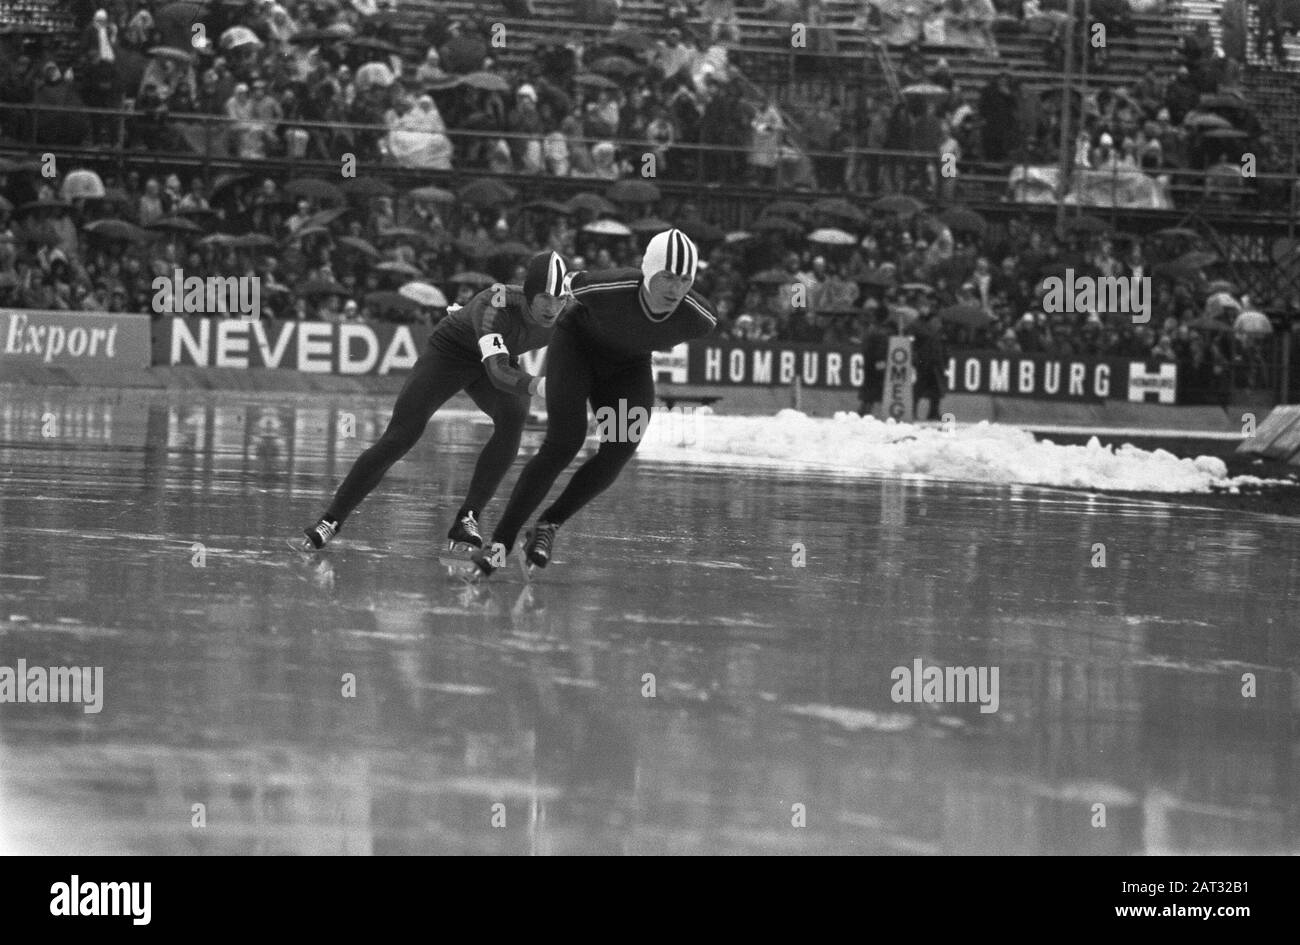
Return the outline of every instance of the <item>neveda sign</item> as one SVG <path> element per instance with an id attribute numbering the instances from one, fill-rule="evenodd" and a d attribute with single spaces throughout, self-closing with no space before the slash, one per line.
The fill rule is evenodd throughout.
<path id="1" fill-rule="evenodd" d="M 427 336 L 427 329 L 408 325 L 298 321 L 275 321 L 203 318 L 173 318 L 158 322 L 161 343 L 156 350 L 166 364 L 222 368 L 284 368 L 307 373 L 353 375 L 385 375 L 410 371 Z"/>

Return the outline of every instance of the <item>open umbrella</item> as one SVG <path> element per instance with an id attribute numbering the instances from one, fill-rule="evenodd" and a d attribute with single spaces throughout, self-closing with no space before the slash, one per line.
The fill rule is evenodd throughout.
<path id="1" fill-rule="evenodd" d="M 191 53 L 185 50 L 173 47 L 165 46 L 161 46 L 152 48 L 148 50 L 148 55 L 155 58 L 168 59 L 180 63 L 188 64 L 192 62 L 194 57 Z"/>
<path id="2" fill-rule="evenodd" d="M 388 55 L 401 55 L 401 50 L 393 44 L 377 38 L 365 36 L 359 37 L 354 36 L 344 40 L 346 45 L 355 49 L 364 49 Z"/>
<path id="3" fill-rule="evenodd" d="M 259 47 L 264 45 L 261 39 L 249 28 L 237 25 L 229 28 L 221 35 L 219 44 L 223 49 L 230 50 L 248 47 Z"/>
<path id="4" fill-rule="evenodd" d="M 271 236 L 261 233 L 246 233 L 234 237 L 229 244 L 234 248 L 243 249 L 269 248 L 276 245 L 275 241 Z"/>
<path id="5" fill-rule="evenodd" d="M 938 313 L 943 320 L 969 327 L 986 327 L 992 320 L 991 316 L 978 303 L 964 302 L 944 307 Z"/>
<path id="6" fill-rule="evenodd" d="M 202 228 L 192 221 L 181 217 L 170 216 L 158 219 L 147 225 L 147 229 L 165 232 L 178 233 L 202 233 Z"/>
<path id="7" fill-rule="evenodd" d="M 1227 310 L 1240 311 L 1241 307 L 1240 303 L 1228 293 L 1215 293 L 1206 300 L 1205 307 L 1205 314 L 1210 317 L 1215 317 Z"/>
<path id="8" fill-rule="evenodd" d="M 1232 122 L 1221 116 L 1210 112 L 1190 112 L 1184 118 L 1183 125 L 1205 131 L 1216 129 L 1225 129 L 1232 128 Z"/>
<path id="9" fill-rule="evenodd" d="M 354 77 L 357 88 L 361 90 L 373 87 L 386 88 L 392 86 L 395 81 L 395 75 L 389 66 L 380 62 L 368 62 L 357 69 Z"/>
<path id="10" fill-rule="evenodd" d="M 388 229 L 377 231 L 375 237 L 377 242 L 385 242 L 391 240 L 419 241 L 424 242 L 429 239 L 429 234 L 407 227 L 393 227 Z"/>
<path id="11" fill-rule="evenodd" d="M 924 210 L 925 205 L 914 198 L 902 195 L 893 195 L 877 199 L 871 205 L 872 209 L 879 211 L 895 213 L 901 216 L 911 216 Z"/>
<path id="12" fill-rule="evenodd" d="M 446 204 L 452 204 L 456 202 L 456 197 L 452 192 L 436 186 L 428 185 L 415 188 L 408 192 L 407 196 L 414 201 L 425 203 Z"/>
<path id="13" fill-rule="evenodd" d="M 348 235 L 350 236 L 342 236 L 337 239 L 338 245 L 372 258 L 378 258 L 380 254 L 378 250 L 369 242 L 362 238 Z"/>
<path id="14" fill-rule="evenodd" d="M 1222 292 L 1227 293 L 1231 295 L 1236 293 L 1237 289 L 1234 283 L 1227 280 L 1216 280 L 1209 283 L 1205 289 L 1207 296 Z"/>
<path id="15" fill-rule="evenodd" d="M 671 223 L 656 217 L 644 217 L 636 220 L 629 224 L 629 228 L 635 233 L 640 234 L 653 234 L 667 230 L 672 228 Z"/>
<path id="16" fill-rule="evenodd" d="M 574 76 L 573 81 L 577 84 L 588 88 L 605 89 L 616 89 L 619 87 L 617 83 L 609 79 L 604 76 L 593 73 L 580 73 Z"/>
<path id="17" fill-rule="evenodd" d="M 302 198 L 314 200 L 324 203 L 343 204 L 344 196 L 339 187 L 324 180 L 316 178 L 301 178 L 292 180 L 283 188 L 285 194 Z"/>
<path id="18" fill-rule="evenodd" d="M 532 255 L 534 251 L 522 243 L 515 241 L 508 241 L 498 244 L 494 244 L 490 246 L 488 255 L 492 257 L 506 257 L 515 258 Z"/>
<path id="19" fill-rule="evenodd" d="M 626 77 L 642 71 L 645 67 L 624 57 L 611 55 L 598 58 L 588 66 L 590 72 L 611 76 Z"/>
<path id="20" fill-rule="evenodd" d="M 283 239 L 284 243 L 288 244 L 300 241 L 315 236 L 329 236 L 329 230 L 323 226 L 315 226 L 303 225 Z"/>
<path id="21" fill-rule="evenodd" d="M 695 242 L 702 244 L 716 243 L 724 239 L 725 233 L 718 227 L 701 220 L 687 220 L 678 224 L 677 228 Z"/>
<path id="22" fill-rule="evenodd" d="M 956 208 L 941 214 L 940 218 L 955 233 L 960 232 L 981 235 L 985 232 L 987 225 L 983 217 L 975 211 L 963 208 Z"/>
<path id="23" fill-rule="evenodd" d="M 485 71 L 475 71 L 464 75 L 461 79 L 461 84 L 476 89 L 489 92 L 507 93 L 511 90 L 510 85 L 503 77 L 494 73 Z"/>
<path id="24" fill-rule="evenodd" d="M 308 228 L 327 227 L 349 211 L 347 208 L 331 208 L 313 214 L 305 219 L 302 224 L 302 228 Z"/>
<path id="25" fill-rule="evenodd" d="M 631 236 L 633 231 L 625 225 L 615 220 L 603 219 L 586 224 L 582 228 L 583 232 L 599 235 L 622 237 Z"/>
<path id="26" fill-rule="evenodd" d="M 62 185 L 60 195 L 63 200 L 68 201 L 75 199 L 99 199 L 105 196 L 105 188 L 99 175 L 92 170 L 80 169 L 69 172 Z"/>
<path id="27" fill-rule="evenodd" d="M 613 203 L 597 194 L 589 192 L 581 192 L 570 197 L 566 204 L 572 214 L 584 210 L 595 214 L 606 213 L 619 213 L 618 209 Z"/>
<path id="28" fill-rule="evenodd" d="M 389 310 L 404 311 L 413 311 L 419 308 L 420 303 L 403 295 L 396 291 L 375 291 L 367 294 L 364 298 L 366 306 L 376 313 L 381 314 Z"/>
<path id="29" fill-rule="evenodd" d="M 1247 132 L 1243 130 L 1234 128 L 1214 128 L 1205 133 L 1206 139 L 1221 140 L 1236 140 L 1248 138 L 1249 136 Z"/>
<path id="30" fill-rule="evenodd" d="M 934 287 L 925 283 L 913 282 L 903 284 L 900 288 L 903 292 L 929 293 L 934 291 Z"/>
<path id="31" fill-rule="evenodd" d="M 143 243 L 154 237 L 155 235 L 127 221 L 112 218 L 92 221 L 84 225 L 84 230 L 94 236 L 109 240 L 114 240 L 132 243 Z"/>
<path id="32" fill-rule="evenodd" d="M 843 230 L 835 228 L 822 228 L 813 231 L 807 238 L 811 242 L 831 246 L 848 246 L 856 244 L 857 240 L 853 235 Z"/>
<path id="33" fill-rule="evenodd" d="M 658 187 L 648 181 L 636 179 L 619 180 L 609 187 L 605 194 L 609 200 L 626 203 L 652 203 L 658 201 L 661 195 Z"/>
<path id="34" fill-rule="evenodd" d="M 517 199 L 517 194 L 513 189 L 496 180 L 489 178 L 480 178 L 461 187 L 456 193 L 461 202 L 478 207 L 491 207 L 500 205 Z"/>
<path id="35" fill-rule="evenodd" d="M 402 275 L 411 278 L 419 278 L 423 275 L 419 269 L 408 263 L 399 260 L 395 262 L 391 260 L 376 264 L 373 268 L 377 271 Z"/>
<path id="36" fill-rule="evenodd" d="M 727 245 L 737 244 L 751 240 L 756 239 L 758 235 L 742 230 L 740 231 L 733 231 L 725 234 L 724 241 Z"/>
<path id="37" fill-rule="evenodd" d="M 863 212 L 843 198 L 825 198 L 815 202 L 812 207 L 814 213 L 824 216 L 856 223 L 865 220 Z"/>
<path id="38" fill-rule="evenodd" d="M 1228 109 L 1249 110 L 1250 106 L 1244 99 L 1232 94 L 1222 93 L 1206 93 L 1201 95 L 1197 103 L 1197 108 L 1212 109 L 1219 108 Z"/>
<path id="39" fill-rule="evenodd" d="M 437 287 L 421 281 L 408 282 L 399 288 L 398 293 L 404 297 L 412 300 L 423 306 L 430 307 L 446 307 L 449 303 L 444 294 Z"/>
<path id="40" fill-rule="evenodd" d="M 347 37 L 341 37 L 337 31 L 310 27 L 296 31 L 289 39 L 290 44 L 307 45 L 328 42 L 334 42 Z M 351 34 L 350 28 L 347 35 Z"/>
<path id="41" fill-rule="evenodd" d="M 477 286 L 485 286 L 494 284 L 499 281 L 491 276 L 484 273 L 470 270 L 465 270 L 454 274 L 446 281 L 451 284 Z"/>
<path id="42" fill-rule="evenodd" d="M 777 216 L 763 216 L 754 223 L 753 227 L 761 231 L 772 231 L 795 235 L 801 235 L 804 231 L 804 227 L 800 224 L 785 217 Z"/>
<path id="43" fill-rule="evenodd" d="M 368 177 L 349 178 L 340 185 L 340 189 L 348 196 L 360 199 L 370 199 L 380 197 L 394 197 L 397 191 L 389 184 L 374 177 Z"/>
<path id="44" fill-rule="evenodd" d="M 950 94 L 950 90 L 934 83 L 922 82 L 908 85 L 901 89 L 901 95 L 909 97 L 927 99 L 937 99 L 946 97 Z"/>
<path id="45" fill-rule="evenodd" d="M 528 210 L 539 210 L 562 215 L 571 216 L 574 212 L 572 208 L 566 203 L 559 202 L 554 200 L 545 199 L 525 203 L 523 209 Z"/>
<path id="46" fill-rule="evenodd" d="M 1264 313 L 1256 310 L 1245 310 L 1238 315 L 1233 324 L 1233 330 L 1238 333 L 1259 335 L 1270 334 L 1274 331 L 1272 323 Z"/>
<path id="47" fill-rule="evenodd" d="M 235 239 L 233 235 L 226 233 L 215 233 L 206 236 L 198 240 L 198 245 L 209 246 L 232 246 Z"/>
<path id="48" fill-rule="evenodd" d="M 1195 269 L 1199 269 L 1219 261 L 1219 257 L 1214 253 L 1203 251 L 1190 251 L 1183 254 L 1173 261 L 1173 265 Z"/>

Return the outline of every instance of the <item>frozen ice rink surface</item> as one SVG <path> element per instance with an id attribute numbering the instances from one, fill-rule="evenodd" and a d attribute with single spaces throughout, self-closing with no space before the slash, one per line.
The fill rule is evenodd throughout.
<path id="1" fill-rule="evenodd" d="M 0 703 L 0 850 L 53 853 L 1300 853 L 1300 566 L 1300 530 L 1288 519 L 1084 496 L 1034 487 L 677 463 L 662 442 L 558 535 L 556 562 L 529 590 L 516 575 L 482 589 L 447 580 L 434 560 L 488 428 L 463 413 L 438 419 L 321 557 L 295 556 L 283 542 L 314 519 L 355 455 L 382 430 L 390 399 L 0 388 L 0 665 L 103 667 L 102 711 L 66 704 Z M 997 669 L 997 702 L 899 702 L 894 670 L 933 666 Z M 503 507 L 518 466 L 485 516 L 489 527 Z M 528 433 L 520 463 L 540 439 Z"/>

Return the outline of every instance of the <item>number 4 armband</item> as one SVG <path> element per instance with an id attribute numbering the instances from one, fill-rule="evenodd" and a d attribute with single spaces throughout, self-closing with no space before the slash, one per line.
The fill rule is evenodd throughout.
<path id="1" fill-rule="evenodd" d="M 501 354 L 508 356 L 509 353 L 501 333 L 490 333 L 479 337 L 478 342 L 482 359 L 485 360 L 490 357 Z"/>

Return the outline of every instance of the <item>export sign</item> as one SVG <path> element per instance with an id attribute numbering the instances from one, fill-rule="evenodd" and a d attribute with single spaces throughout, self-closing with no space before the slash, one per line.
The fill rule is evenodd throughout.
<path id="1" fill-rule="evenodd" d="M 307 373 L 352 375 L 384 375 L 405 373 L 411 369 L 426 344 L 429 332 L 426 326 L 382 323 L 341 323 L 174 317 L 161 320 L 155 325 L 154 364 L 222 368 L 284 368 Z"/>
<path id="2" fill-rule="evenodd" d="M 129 367 L 148 367 L 150 363 L 150 316 L 142 314 L 86 312 L 0 310 L 0 361 L 17 360 L 63 366 L 94 364 Z"/>

